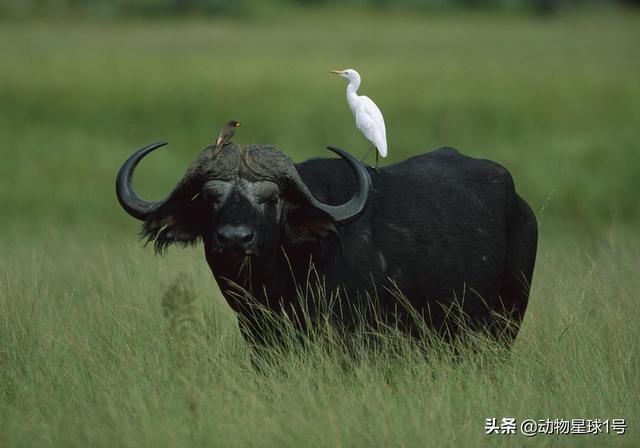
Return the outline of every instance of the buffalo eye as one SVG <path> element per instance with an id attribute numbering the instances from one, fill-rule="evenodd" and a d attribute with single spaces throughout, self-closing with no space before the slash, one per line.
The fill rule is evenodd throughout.
<path id="1" fill-rule="evenodd" d="M 222 200 L 221 195 L 216 193 L 209 190 L 205 190 L 202 194 L 203 198 L 205 202 L 206 203 L 213 206 L 216 206 L 220 204 Z"/>
<path id="2" fill-rule="evenodd" d="M 228 195 L 231 188 L 231 184 L 229 182 L 216 179 L 213 179 L 204 184 L 202 188 L 202 192 L 204 196 L 205 201 L 209 204 L 215 206 L 220 204 L 224 202 L 224 198 Z"/>
<path id="3" fill-rule="evenodd" d="M 211 180 L 203 186 L 202 192 L 205 202 L 213 206 L 216 206 L 223 202 L 224 198 L 228 194 L 230 187 L 229 183 L 224 181 L 216 180 Z"/>
<path id="4" fill-rule="evenodd" d="M 271 195 L 265 196 L 257 198 L 257 202 L 260 204 L 277 204 L 280 198 L 278 194 L 275 194 Z"/>

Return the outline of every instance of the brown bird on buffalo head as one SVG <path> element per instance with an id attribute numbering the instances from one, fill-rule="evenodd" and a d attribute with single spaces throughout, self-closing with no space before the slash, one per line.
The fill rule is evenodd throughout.
<path id="1" fill-rule="evenodd" d="M 235 128 L 240 127 L 240 122 L 233 120 L 231 120 L 222 128 L 214 146 L 213 153 L 214 157 L 218 155 L 224 145 L 230 141 L 233 136 L 235 132 Z"/>

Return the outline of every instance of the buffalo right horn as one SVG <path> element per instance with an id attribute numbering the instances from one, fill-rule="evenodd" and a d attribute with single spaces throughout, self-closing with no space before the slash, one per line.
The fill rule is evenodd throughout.
<path id="1" fill-rule="evenodd" d="M 352 197 L 346 203 L 339 205 L 331 205 L 323 203 L 316 199 L 308 188 L 304 183 L 297 172 L 292 168 L 294 172 L 289 175 L 295 187 L 312 205 L 328 214 L 335 220 L 340 223 L 348 223 L 358 218 L 364 210 L 369 200 L 372 189 L 372 184 L 370 176 L 366 168 L 353 156 L 348 152 L 343 149 L 332 146 L 327 146 L 328 149 L 338 155 L 347 162 L 356 180 L 356 190 Z"/>

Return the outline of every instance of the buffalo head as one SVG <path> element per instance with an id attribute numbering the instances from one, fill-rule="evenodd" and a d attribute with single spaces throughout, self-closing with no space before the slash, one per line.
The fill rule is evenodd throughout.
<path id="1" fill-rule="evenodd" d="M 231 143 L 227 144 L 215 156 L 209 146 L 194 161 L 174 189 L 163 201 L 151 202 L 143 199 L 132 189 L 132 178 L 137 165 L 147 155 L 166 143 L 157 143 L 138 149 L 120 168 L 116 182 L 117 198 L 126 212 L 143 222 L 142 234 L 159 252 L 172 243 L 192 244 L 201 239 L 204 243 L 207 259 L 212 267 L 219 265 L 221 269 L 229 269 L 247 256 L 257 259 L 269 259 L 284 246 L 316 241 L 336 231 L 336 225 L 356 219 L 363 211 L 368 201 L 371 190 L 371 180 L 365 167 L 346 151 L 332 147 L 327 147 L 347 161 L 356 179 L 357 188 L 350 200 L 341 205 L 328 205 L 317 200 L 302 180 L 293 163 L 287 156 L 273 146 L 261 145 L 250 145 L 246 147 Z"/>

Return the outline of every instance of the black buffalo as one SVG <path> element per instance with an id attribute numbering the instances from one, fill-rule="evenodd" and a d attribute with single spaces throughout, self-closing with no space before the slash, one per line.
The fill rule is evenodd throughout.
<path id="1" fill-rule="evenodd" d="M 328 316 L 311 315 L 311 323 L 320 317 L 328 317 L 347 328 L 361 317 L 392 318 L 411 332 L 416 331 L 415 315 L 436 331 L 451 336 L 460 321 L 452 315 L 464 315 L 470 324 L 507 336 L 508 343 L 514 339 L 526 309 L 536 254 L 538 228 L 532 210 L 516 192 L 510 172 L 494 162 L 468 157 L 451 148 L 441 148 L 377 170 L 365 167 L 344 150 L 328 147 L 342 158 L 314 159 L 296 164 L 274 146 L 226 144 L 216 157 L 209 147 L 199 155 L 170 195 L 160 202 L 149 202 L 139 197 L 132 188 L 132 176 L 139 161 L 164 143 L 138 149 L 122 166 L 115 182 L 120 205 L 132 216 L 144 222 L 142 234 L 160 250 L 173 243 L 192 244 L 202 239 L 207 261 L 227 302 L 238 313 L 242 333 L 248 338 L 262 343 L 263 319 L 241 288 L 266 309 L 287 317 L 301 312 L 300 291 L 320 286 L 328 298 L 336 294 L 341 298 L 326 308 L 306 308 Z"/>

